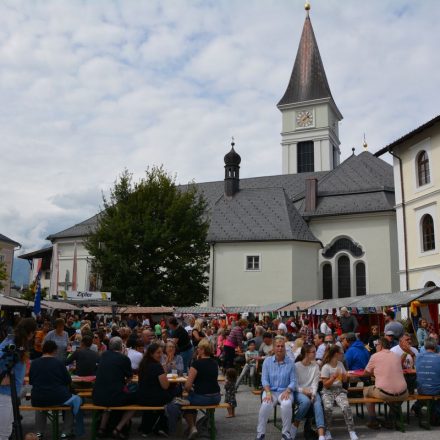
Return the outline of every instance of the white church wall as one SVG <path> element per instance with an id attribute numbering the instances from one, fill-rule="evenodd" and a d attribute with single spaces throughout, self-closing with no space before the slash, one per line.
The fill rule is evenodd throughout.
<path id="1" fill-rule="evenodd" d="M 216 306 L 223 305 L 261 305 L 292 300 L 292 286 L 298 285 L 303 292 L 302 285 L 305 279 L 316 278 L 316 244 L 309 244 L 313 251 L 306 250 L 296 242 L 255 242 L 251 243 L 216 243 L 215 248 L 214 277 L 212 302 Z M 247 271 L 245 267 L 246 255 L 259 255 L 261 263 L 260 270 L 256 271 Z M 296 245 L 300 249 L 295 249 Z"/>
<path id="2" fill-rule="evenodd" d="M 319 281 L 318 260 L 316 256 L 317 253 L 321 247 L 319 243 L 314 244 L 303 242 L 295 242 L 292 248 L 292 289 L 293 295 L 292 300 L 294 301 L 318 299 L 320 296 L 318 281 Z"/>
<path id="3" fill-rule="evenodd" d="M 339 216 L 313 219 L 309 225 L 315 236 L 326 246 L 331 243 L 339 237 L 349 237 L 361 246 L 365 253 L 362 257 L 357 258 L 342 250 L 329 260 L 322 257 L 322 250 L 318 251 L 320 267 L 326 261 L 330 261 L 333 269 L 333 297 L 337 297 L 337 279 L 336 262 L 339 255 L 343 253 L 349 256 L 351 267 L 352 285 L 351 295 L 355 297 L 354 268 L 357 261 L 364 261 L 366 266 L 367 294 L 384 293 L 399 290 L 397 239 L 397 229 L 394 213 L 372 213 L 353 216 Z M 320 287 L 320 298 L 322 298 L 322 283 L 319 283 Z M 322 278 L 320 273 L 318 279 Z"/>

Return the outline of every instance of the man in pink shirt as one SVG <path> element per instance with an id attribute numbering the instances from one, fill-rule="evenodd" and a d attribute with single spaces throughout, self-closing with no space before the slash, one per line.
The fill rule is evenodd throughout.
<path id="1" fill-rule="evenodd" d="M 366 367 L 365 372 L 375 376 L 375 386 L 364 387 L 364 397 L 373 397 L 392 402 L 405 400 L 408 395 L 407 384 L 404 377 L 400 358 L 390 351 L 391 345 L 389 341 L 385 338 L 380 338 L 377 344 L 376 353 L 372 355 Z M 369 420 L 367 426 L 372 429 L 378 429 L 380 425 L 376 417 L 375 408 L 374 404 L 367 404 L 367 408 L 369 416 Z"/>

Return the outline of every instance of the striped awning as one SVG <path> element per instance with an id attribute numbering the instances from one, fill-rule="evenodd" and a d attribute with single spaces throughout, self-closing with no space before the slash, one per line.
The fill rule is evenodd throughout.
<path id="1" fill-rule="evenodd" d="M 312 300 L 310 301 L 300 301 L 292 303 L 280 309 L 277 310 L 280 312 L 305 311 L 323 302 L 322 300 Z"/>
<path id="2" fill-rule="evenodd" d="M 170 314 L 174 312 L 174 308 L 170 307 L 153 307 L 129 306 L 125 308 L 121 307 L 119 309 L 119 313 L 130 314 Z"/>
<path id="3" fill-rule="evenodd" d="M 423 297 L 435 289 L 437 287 L 426 287 L 428 288 L 417 289 L 406 291 L 367 295 L 360 297 L 341 298 L 330 300 L 326 300 L 309 308 L 313 311 L 325 313 L 329 311 L 343 307 L 347 307 L 349 309 L 362 309 L 390 307 L 398 306 L 396 307 L 408 306 L 412 301 L 417 300 L 423 301 Z"/>

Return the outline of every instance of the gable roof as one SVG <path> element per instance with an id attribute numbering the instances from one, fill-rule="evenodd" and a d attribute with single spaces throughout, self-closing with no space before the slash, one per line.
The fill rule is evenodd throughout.
<path id="1" fill-rule="evenodd" d="M 0 242 L 2 242 L 10 244 L 16 246 L 21 246 L 20 243 L 17 242 L 11 239 L 0 233 Z"/>
<path id="2" fill-rule="evenodd" d="M 306 223 L 286 195 L 282 188 L 264 188 L 260 189 L 242 189 L 232 197 L 221 196 L 212 208 L 210 225 L 208 236 L 208 242 L 247 241 L 256 241 L 279 240 L 318 241 L 310 231 Z"/>
<path id="3" fill-rule="evenodd" d="M 391 165 L 373 155 L 369 151 L 365 151 L 357 155 L 352 155 L 333 170 L 328 173 L 319 183 L 318 188 L 319 193 L 323 195 L 328 194 L 338 194 L 361 192 L 384 190 L 394 190 L 394 186 L 393 169 Z"/>
<path id="4" fill-rule="evenodd" d="M 387 152 L 394 149 L 397 146 L 410 139 L 418 134 L 440 122 L 440 114 L 429 121 L 425 123 L 408 133 L 389 144 L 385 147 L 379 150 L 375 154 L 375 156 L 378 157 Z"/>
<path id="5" fill-rule="evenodd" d="M 309 217 L 318 216 L 390 211 L 394 209 L 395 202 L 394 193 L 393 167 L 365 150 L 357 156 L 353 154 L 333 170 L 327 173 L 322 179 L 318 180 L 317 193 L 317 205 L 314 211 L 305 213 L 305 191 L 297 195 L 294 200 L 296 207 L 301 214 Z"/>
<path id="6" fill-rule="evenodd" d="M 331 98 L 333 99 L 327 79 L 309 15 L 307 14 L 304 24 L 302 33 L 294 65 L 289 82 L 286 90 L 278 105 L 279 106 L 324 98 Z"/>
<path id="7" fill-rule="evenodd" d="M 50 235 L 45 239 L 53 241 L 54 239 L 79 237 L 88 236 L 92 232 L 93 232 L 96 227 L 98 222 L 99 213 L 84 221 L 66 229 L 61 231 Z"/>
<path id="8" fill-rule="evenodd" d="M 207 215 L 210 221 L 208 241 L 233 241 L 286 240 L 317 241 L 302 217 L 351 214 L 394 210 L 394 183 L 392 166 L 368 152 L 352 155 L 332 171 L 268 176 L 240 179 L 240 191 L 230 199 L 224 197 L 224 180 L 194 184 L 207 201 Z M 62 231 L 48 236 L 49 240 L 87 236 L 97 225 L 99 214 Z M 318 202 L 315 211 L 304 213 L 304 199 L 305 179 L 311 177 L 316 178 L 318 182 Z M 185 191 L 189 185 L 180 185 L 180 190 Z"/>

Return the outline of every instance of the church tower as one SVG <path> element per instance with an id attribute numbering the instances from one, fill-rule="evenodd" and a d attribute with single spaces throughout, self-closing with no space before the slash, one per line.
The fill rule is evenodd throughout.
<path id="1" fill-rule="evenodd" d="M 329 171 L 336 167 L 339 163 L 340 152 L 339 147 L 340 143 L 338 135 L 339 129 L 338 123 L 342 120 L 342 116 L 333 99 L 322 62 L 309 15 L 310 5 L 306 3 L 306 17 L 294 65 L 287 89 L 277 106 L 282 114 L 282 174 L 291 174 L 318 171 Z"/>

